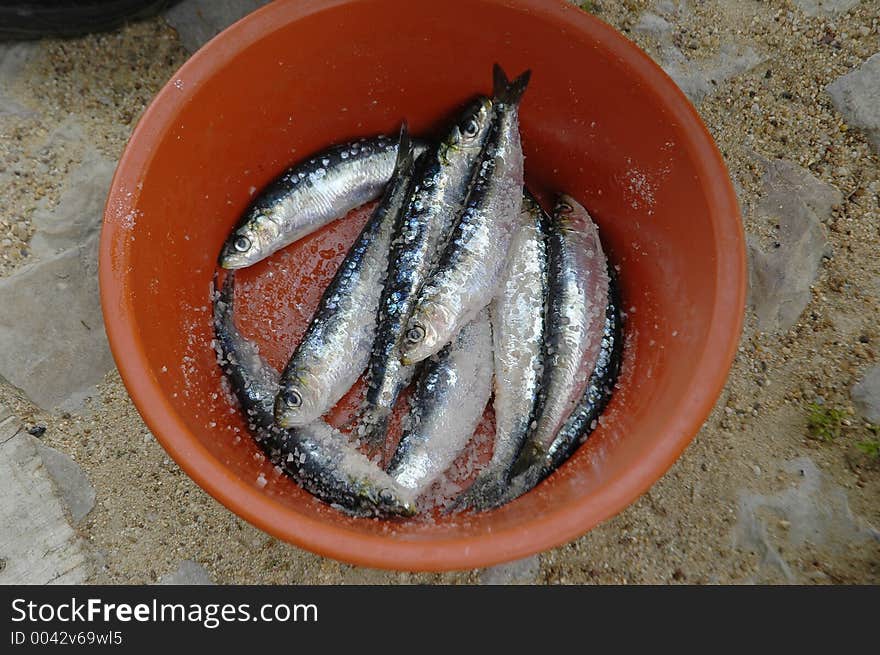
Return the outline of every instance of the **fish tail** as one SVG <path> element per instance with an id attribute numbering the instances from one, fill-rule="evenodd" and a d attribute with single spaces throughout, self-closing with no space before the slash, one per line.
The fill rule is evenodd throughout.
<path id="1" fill-rule="evenodd" d="M 530 80 L 531 70 L 528 69 L 512 81 L 508 80 L 507 76 L 499 64 L 496 63 L 493 68 L 493 94 L 496 102 L 502 104 L 511 105 L 515 105 L 519 104 L 521 98 Z"/>
<path id="2" fill-rule="evenodd" d="M 493 66 L 493 95 L 498 96 L 508 87 L 509 83 L 508 77 L 502 68 L 497 62 Z"/>
<path id="3" fill-rule="evenodd" d="M 384 450 L 390 418 L 390 412 L 382 408 L 364 404 L 360 409 L 355 419 L 353 427 L 353 436 L 373 452 L 381 451 L 384 459 Z"/>
<path id="4" fill-rule="evenodd" d="M 477 512 L 485 511 L 498 506 L 506 488 L 506 476 L 500 472 L 479 476 L 471 486 L 454 499 L 444 511 L 443 514 L 452 514 L 471 509 Z"/>

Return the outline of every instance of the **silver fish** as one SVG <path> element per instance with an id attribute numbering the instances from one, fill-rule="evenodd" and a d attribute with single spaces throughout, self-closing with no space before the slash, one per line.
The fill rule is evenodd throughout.
<path id="1" fill-rule="evenodd" d="M 449 467 L 471 438 L 483 414 L 491 393 L 492 361 L 492 340 L 488 317 L 488 312 L 484 310 L 470 323 L 462 329 L 454 341 L 428 362 L 417 380 L 404 433 L 388 467 L 387 471 L 396 482 L 417 495 L 424 492 Z"/>
<path id="2" fill-rule="evenodd" d="M 547 228 L 549 294 L 546 315 L 544 368 L 534 430 L 530 434 L 514 468 L 517 473 L 532 461 L 544 456 L 564 423 L 582 397 L 597 360 L 602 340 L 605 312 L 608 302 L 609 281 L 606 262 L 598 232 L 587 211 L 570 196 L 561 195 Z"/>
<path id="3" fill-rule="evenodd" d="M 214 298 L 215 345 L 219 363 L 228 377 L 233 391 L 247 419 L 249 430 L 273 462 L 294 478 L 306 489 L 323 500 L 357 515 L 375 515 L 379 514 L 410 515 L 415 514 L 415 506 L 410 491 L 400 486 L 383 471 L 347 443 L 345 436 L 321 420 L 299 428 L 284 430 L 275 426 L 272 409 L 278 388 L 278 373 L 260 356 L 257 347 L 240 333 L 234 323 L 234 272 L 228 272 L 223 287 Z"/>
<path id="4" fill-rule="evenodd" d="M 503 494 L 492 502 L 475 509 L 487 509 L 509 502 L 530 490 L 555 470 L 587 439 L 594 429 L 613 392 L 621 366 L 623 342 L 623 327 L 618 291 L 612 271 L 609 266 L 609 301 L 606 309 L 603 335 L 599 354 L 596 365 L 585 392 L 577 406 L 568 418 L 543 456 L 531 458 L 522 471 L 511 479 Z"/>
<path id="5" fill-rule="evenodd" d="M 220 266 L 227 269 L 238 269 L 255 263 L 344 215 L 351 210 L 378 197 L 391 177 L 398 151 L 397 139 L 381 135 L 333 146 L 288 169 L 266 187 L 249 206 L 223 246 L 219 258 Z M 420 141 L 415 143 L 416 154 L 423 152 L 428 146 Z"/>
<path id="6" fill-rule="evenodd" d="M 483 155 L 465 208 L 453 230 L 435 269 L 426 280 L 416 300 L 401 349 L 401 360 L 406 365 L 414 364 L 434 354 L 452 339 L 459 330 L 490 302 L 499 284 L 510 241 L 515 230 L 522 200 L 523 172 L 523 159 L 518 122 L 518 105 L 528 83 L 530 70 L 511 82 L 496 63 L 493 131 Z"/>
<path id="7" fill-rule="evenodd" d="M 609 265 L 609 298 L 606 310 L 602 341 L 596 366 L 581 400 L 578 405 L 568 418 L 547 450 L 546 460 L 542 468 L 542 478 L 548 475 L 566 460 L 594 429 L 599 416 L 609 401 L 619 374 L 622 358 L 623 338 L 622 331 L 623 327 L 619 296 L 613 271 Z"/>
<path id="8" fill-rule="evenodd" d="M 411 378 L 413 368 L 401 365 L 400 347 L 416 295 L 434 265 L 440 249 L 462 209 L 473 180 L 475 168 L 489 133 L 493 115 L 492 101 L 480 96 L 463 114 L 460 120 L 437 146 L 423 154 L 416 163 L 413 191 L 396 227 L 389 259 L 389 268 L 379 307 L 376 337 L 366 375 L 367 390 L 358 425 L 359 434 L 372 448 L 384 443 L 388 419 L 400 392 Z"/>
<path id="9" fill-rule="evenodd" d="M 308 329 L 290 359 L 281 377 L 281 388 L 275 404 L 275 419 L 280 427 L 293 427 L 313 422 L 331 409 L 356 381 L 368 363 L 374 338 L 378 305 L 388 264 L 388 254 L 393 228 L 410 190 L 413 160 L 411 147 L 404 126 L 401 131 L 396 169 L 381 201 L 339 267 L 333 279 L 325 291 Z"/>
<path id="10" fill-rule="evenodd" d="M 498 291 L 490 306 L 494 356 L 494 396 L 495 434 L 492 456 L 469 489 L 457 500 L 456 505 L 480 509 L 493 505 L 506 491 L 509 473 L 529 432 L 534 417 L 543 370 L 545 314 L 544 306 L 547 295 L 547 256 L 544 229 L 547 219 L 546 214 L 534 198 L 526 191 L 522 204 L 521 224 L 510 245 L 507 265 Z"/>

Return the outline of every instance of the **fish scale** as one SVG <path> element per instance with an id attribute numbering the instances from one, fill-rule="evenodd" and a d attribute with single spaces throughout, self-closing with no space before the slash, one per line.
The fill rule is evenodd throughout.
<path id="1" fill-rule="evenodd" d="M 358 516 L 385 514 L 410 515 L 415 511 L 411 492 L 398 484 L 361 453 L 348 444 L 345 435 L 321 420 L 289 430 L 280 429 L 274 423 L 272 408 L 278 387 L 278 373 L 260 356 L 256 345 L 239 333 L 234 321 L 234 272 L 228 272 L 223 286 L 214 299 L 215 346 L 219 363 L 225 372 L 248 423 L 248 428 L 273 462 L 318 498 Z"/>
<path id="2" fill-rule="evenodd" d="M 608 266 L 609 281 L 608 304 L 606 308 L 603 334 L 597 362 L 583 395 L 544 454 L 539 457 L 532 457 L 523 470 L 511 479 L 503 494 L 492 502 L 476 508 L 485 509 L 509 502 L 530 490 L 560 466 L 587 439 L 594 429 L 613 392 L 620 371 L 623 345 L 623 321 L 620 309 L 620 298 L 613 270 Z"/>
<path id="3" fill-rule="evenodd" d="M 491 458 L 470 487 L 455 503 L 456 507 L 470 507 L 480 510 L 493 506 L 506 490 L 509 472 L 530 430 L 542 379 L 545 301 L 547 293 L 547 256 L 544 229 L 546 214 L 534 198 L 526 191 L 523 198 L 520 225 L 510 245 L 508 261 L 499 289 L 490 306 L 494 357 L 494 396 L 495 434 Z"/>
<path id="4" fill-rule="evenodd" d="M 246 210 L 221 250 L 219 262 L 223 268 L 234 269 L 252 265 L 358 207 L 377 198 L 382 192 L 393 172 L 398 150 L 398 139 L 380 135 L 334 146 L 288 169 L 262 190 Z M 423 141 L 413 141 L 416 155 L 428 148 Z"/>
<path id="5" fill-rule="evenodd" d="M 438 252 L 462 209 L 474 176 L 474 170 L 490 128 L 493 108 L 488 98 L 480 98 L 465 111 L 460 123 L 464 128 L 474 127 L 473 135 L 469 136 L 456 125 L 438 145 L 425 153 L 417 160 L 413 191 L 406 209 L 400 216 L 389 256 L 389 268 L 379 307 L 376 337 L 366 375 L 367 389 L 359 419 L 358 434 L 374 449 L 384 443 L 389 418 L 401 390 L 410 380 L 413 370 L 400 362 L 400 347 L 416 294 L 435 263 Z"/>
<path id="6" fill-rule="evenodd" d="M 496 66 L 495 112 L 490 135 L 476 171 L 475 179 L 464 209 L 453 229 L 434 270 L 429 275 L 417 297 L 407 328 L 407 338 L 402 345 L 403 364 L 414 364 L 434 354 L 451 341 L 461 328 L 489 303 L 497 290 L 511 238 L 516 227 L 522 200 L 523 172 L 523 158 L 518 125 L 518 104 L 527 85 L 530 73 L 526 72 L 511 83 Z"/>
<path id="7" fill-rule="evenodd" d="M 587 211 L 571 197 L 563 195 L 557 204 L 547 229 L 549 295 L 546 314 L 544 371 L 537 405 L 535 426 L 514 468 L 517 474 L 545 455 L 560 429 L 583 395 L 590 375 L 595 367 L 602 341 L 605 309 L 608 303 L 608 271 L 597 229 Z"/>
<path id="8" fill-rule="evenodd" d="M 470 440 L 483 414 L 491 393 L 492 365 L 492 340 L 487 311 L 484 310 L 458 334 L 455 340 L 425 365 L 416 383 L 411 400 L 411 410 L 405 422 L 405 430 L 387 470 L 396 482 L 416 495 L 422 494 L 448 468 Z"/>
<path id="9" fill-rule="evenodd" d="M 291 357 L 282 375 L 281 388 L 275 407 L 276 420 L 284 428 L 308 423 L 323 415 L 334 406 L 356 381 L 368 363 L 374 338 L 378 304 L 388 263 L 389 244 L 397 217 L 408 197 L 412 175 L 412 154 L 406 136 L 402 133 L 396 171 L 382 198 L 326 289 L 307 330 Z"/>

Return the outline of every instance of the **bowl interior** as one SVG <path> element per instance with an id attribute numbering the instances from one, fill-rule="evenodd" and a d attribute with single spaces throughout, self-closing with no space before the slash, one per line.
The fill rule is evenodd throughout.
<path id="1" fill-rule="evenodd" d="M 111 190 L 102 240 L 101 275 L 105 317 L 115 357 L 136 404 L 157 437 L 194 479 L 233 510 L 274 534 L 330 556 L 369 565 L 419 569 L 456 568 L 489 564 L 532 553 L 573 537 L 630 503 L 671 464 L 705 419 L 726 374 L 740 329 L 744 283 L 742 236 L 730 185 L 715 148 L 685 99 L 650 61 L 607 26 L 563 3 L 462 0 L 434 3 L 375 0 L 356 2 L 276 2 L 232 27 L 198 53 L 155 99 L 127 148 Z M 627 317 L 625 359 L 619 387 L 592 438 L 555 474 L 523 499 L 485 515 L 410 522 L 351 519 L 319 502 L 263 461 L 221 388 L 221 375 L 213 353 L 209 288 L 220 246 L 254 193 L 290 164 L 332 143 L 362 135 L 395 132 L 404 117 L 415 134 L 432 134 L 473 94 L 490 91 L 492 63 L 498 61 L 512 76 L 529 67 L 534 72 L 520 110 L 527 183 L 542 194 L 566 190 L 585 205 L 597 221 L 608 254 L 618 266 Z M 322 291 L 367 216 L 361 209 L 239 275 L 237 312 L 239 324 L 276 366 L 282 366 L 308 321 Z M 353 395 L 338 410 L 344 415 Z"/>

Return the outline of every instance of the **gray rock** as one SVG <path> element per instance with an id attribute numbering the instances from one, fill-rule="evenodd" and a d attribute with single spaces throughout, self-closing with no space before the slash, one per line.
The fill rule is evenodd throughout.
<path id="1" fill-rule="evenodd" d="M 190 52 L 194 52 L 214 36 L 233 23 L 266 3 L 270 0 L 183 0 L 166 11 L 164 19 L 178 32 L 182 45 Z"/>
<path id="2" fill-rule="evenodd" d="M 751 69 L 761 63 L 764 59 L 754 48 L 736 43 L 725 43 L 714 57 L 702 60 L 689 59 L 676 46 L 667 44 L 660 50 L 660 64 L 666 72 L 675 82 L 692 102 L 698 102 L 713 92 L 719 84 Z"/>
<path id="3" fill-rule="evenodd" d="M 817 275 L 823 258 L 828 248 L 822 222 L 830 213 L 833 206 L 842 202 L 842 196 L 836 188 L 821 181 L 791 162 L 777 160 L 766 163 L 766 171 L 763 182 L 764 196 L 757 204 L 757 214 L 779 226 L 777 246 L 763 250 L 754 236 L 748 236 L 749 272 L 749 300 L 757 315 L 759 329 L 766 332 L 785 331 L 794 325 L 811 298 L 810 287 Z"/>
<path id="4" fill-rule="evenodd" d="M 14 86 L 24 68 L 40 46 L 32 41 L 22 43 L 0 43 L 0 115 L 6 114 L 21 116 L 28 116 L 34 113 L 22 105 L 14 93 Z"/>
<path id="5" fill-rule="evenodd" d="M 536 555 L 527 558 L 483 569 L 479 575 L 480 583 L 486 585 L 512 585 L 535 584 L 540 574 L 540 557 Z"/>
<path id="6" fill-rule="evenodd" d="M 651 12 L 645 12 L 633 28 L 635 32 L 646 34 L 656 38 L 660 38 L 672 32 L 672 25 L 664 18 Z"/>
<path id="7" fill-rule="evenodd" d="M 857 69 L 839 78 L 825 88 L 837 109 L 849 125 L 863 130 L 875 151 L 880 153 L 880 52 L 868 59 Z"/>
<path id="8" fill-rule="evenodd" d="M 44 409 L 76 409 L 113 365 L 103 326 L 97 283 L 97 236 L 93 236 L 82 246 L 70 249 L 59 255 L 31 264 L 0 280 L 0 374 L 12 384 L 23 390 L 32 401 Z"/>
<path id="9" fill-rule="evenodd" d="M 93 508 L 95 504 L 96 493 L 84 471 L 76 461 L 66 454 L 37 441 L 37 449 L 48 472 L 54 481 L 59 492 L 70 513 L 74 525 L 78 525 Z"/>
<path id="10" fill-rule="evenodd" d="M 707 59 L 693 60 L 685 56 L 680 49 L 668 42 L 660 50 L 660 65 L 679 86 L 692 102 L 696 103 L 709 94 L 721 83 L 751 69 L 763 61 L 763 56 L 751 47 L 733 43 L 723 44 L 716 55 Z"/>
<path id="11" fill-rule="evenodd" d="M 63 120 L 47 137 L 41 148 L 36 152 L 41 159 L 43 155 L 54 155 L 60 158 L 65 157 L 71 160 L 81 158 L 84 151 L 91 148 L 87 138 L 84 127 L 77 117 L 72 115 Z M 42 174 L 49 174 L 48 166 L 42 170 Z"/>
<path id="12" fill-rule="evenodd" d="M 828 15 L 847 11 L 859 3 L 860 0 L 793 0 L 794 4 L 806 14 L 810 16 Z"/>
<path id="13" fill-rule="evenodd" d="M 5 408 L 0 405 L 0 527 L 0 584 L 82 584 L 88 579 L 93 567 L 86 545 L 69 525 L 62 503 L 38 450 L 38 442 L 24 431 L 16 418 Z"/>
<path id="14" fill-rule="evenodd" d="M 80 165 L 70 175 L 57 206 L 51 209 L 42 208 L 33 213 L 34 234 L 30 243 L 33 254 L 38 257 L 50 256 L 83 243 L 100 230 L 104 205 L 115 168 L 115 164 L 89 147 L 86 152 Z M 56 135 L 51 141 L 64 137 Z"/>
<path id="15" fill-rule="evenodd" d="M 788 194 L 797 196 L 802 202 L 820 218 L 830 216 L 833 207 L 842 204 L 843 197 L 840 191 L 832 185 L 824 182 L 802 167 L 788 160 L 777 159 L 775 160 L 763 160 L 765 171 L 762 181 L 766 195 L 777 194 Z"/>
<path id="16" fill-rule="evenodd" d="M 656 4 L 654 8 L 657 13 L 667 18 L 677 18 L 681 13 L 685 13 L 688 9 L 687 4 L 684 0 L 680 0 L 676 2 L 672 0 L 659 0 Z"/>
<path id="17" fill-rule="evenodd" d="M 0 404 L 0 446 L 14 438 L 23 431 L 23 427 L 17 418 L 4 406 Z"/>
<path id="18" fill-rule="evenodd" d="M 716 89 L 723 82 L 749 70 L 763 61 L 764 57 L 750 46 L 731 42 L 724 43 L 712 57 L 692 59 L 673 43 L 674 24 L 684 14 L 690 12 L 687 3 L 665 0 L 655 4 L 653 11 L 643 13 L 633 28 L 635 32 L 649 35 L 660 41 L 659 58 L 660 65 L 679 86 L 692 102 L 697 103 Z"/>
<path id="19" fill-rule="evenodd" d="M 854 405 L 861 416 L 870 423 L 880 425 L 880 365 L 872 367 L 868 370 L 862 380 L 852 387 L 851 394 Z"/>
<path id="20" fill-rule="evenodd" d="M 833 553 L 846 553 L 853 545 L 873 540 L 880 541 L 880 532 L 853 514 L 844 488 L 829 480 L 809 457 L 802 457 L 783 464 L 781 470 L 800 477 L 800 482 L 775 494 L 764 495 L 745 490 L 740 491 L 738 503 L 738 521 L 733 534 L 735 546 L 754 552 L 761 557 L 761 567 L 755 582 L 769 581 L 779 576 L 790 582 L 800 582 L 798 572 L 781 554 L 806 543 Z"/>
<path id="21" fill-rule="evenodd" d="M 199 564 L 190 560 L 185 560 L 181 562 L 176 571 L 167 574 L 163 576 L 158 580 L 157 584 L 162 585 L 211 585 L 215 584 L 206 570 Z"/>

